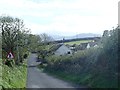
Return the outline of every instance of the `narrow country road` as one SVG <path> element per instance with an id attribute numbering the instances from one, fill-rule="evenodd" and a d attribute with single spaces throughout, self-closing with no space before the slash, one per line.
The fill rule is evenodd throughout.
<path id="1" fill-rule="evenodd" d="M 66 82 L 56 78 L 48 75 L 45 73 L 44 73 L 37 68 L 36 65 L 40 64 L 38 63 L 40 62 L 36 62 L 36 55 L 35 54 L 31 54 L 30 58 L 29 56 L 28 64 L 28 68 L 27 83 L 27 88 L 72 88 L 74 89 L 72 90 L 76 90 L 74 88 L 74 86 L 73 86 L 70 84 Z"/>

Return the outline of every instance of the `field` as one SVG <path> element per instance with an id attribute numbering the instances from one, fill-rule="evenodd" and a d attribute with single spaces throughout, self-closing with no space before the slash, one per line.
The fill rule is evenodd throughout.
<path id="1" fill-rule="evenodd" d="M 76 41 L 66 42 L 63 44 L 67 45 L 65 44 L 72 45 L 74 44 L 79 45 L 81 43 L 85 43 L 93 41 L 91 40 L 79 40 L 81 41 Z"/>

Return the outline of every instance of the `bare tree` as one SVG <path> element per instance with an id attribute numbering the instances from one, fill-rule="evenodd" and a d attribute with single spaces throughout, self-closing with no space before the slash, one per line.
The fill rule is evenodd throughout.
<path id="1" fill-rule="evenodd" d="M 44 33 L 40 35 L 41 38 L 43 43 L 47 43 L 48 42 L 53 41 L 53 38 L 45 33 Z"/>

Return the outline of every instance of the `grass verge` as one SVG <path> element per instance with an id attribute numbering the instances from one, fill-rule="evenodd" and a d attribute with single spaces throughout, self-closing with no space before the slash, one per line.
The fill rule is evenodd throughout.
<path id="1" fill-rule="evenodd" d="M 8 67 L 7 65 L 2 65 L 2 83 L 1 84 L 2 88 L 25 88 L 26 86 L 27 72 L 27 67 L 26 63 L 27 61 L 24 62 L 24 63 L 18 66 L 16 66 L 16 65 L 12 67 Z"/>

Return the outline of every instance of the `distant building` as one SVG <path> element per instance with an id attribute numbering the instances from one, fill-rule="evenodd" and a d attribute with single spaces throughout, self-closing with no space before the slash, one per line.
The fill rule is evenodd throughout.
<path id="1" fill-rule="evenodd" d="M 98 42 L 91 41 L 93 42 L 81 43 L 81 44 L 76 46 L 75 49 L 75 51 L 88 49 L 89 48 L 98 46 Z"/>
<path id="2" fill-rule="evenodd" d="M 98 46 L 98 43 L 96 42 L 90 42 L 88 43 L 86 48 L 94 47 Z"/>
<path id="3" fill-rule="evenodd" d="M 90 44 L 88 43 L 86 48 L 90 48 Z"/>
<path id="4" fill-rule="evenodd" d="M 65 45 L 63 44 L 56 44 L 58 45 L 54 45 L 52 48 L 52 52 L 54 52 L 54 54 L 59 56 L 62 55 L 71 55 L 72 54 L 72 50 Z"/>
<path id="5" fill-rule="evenodd" d="M 87 48 L 88 43 L 81 43 L 79 47 L 80 47 L 80 50 L 83 50 Z"/>

